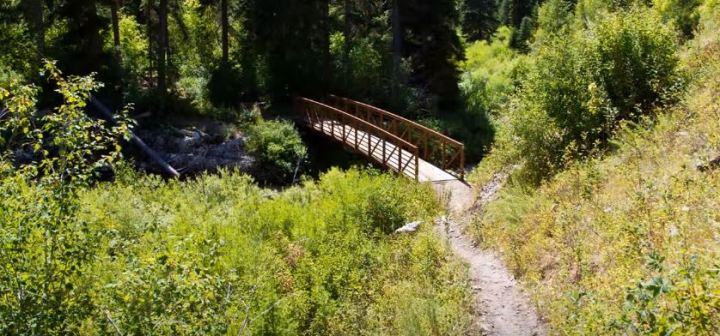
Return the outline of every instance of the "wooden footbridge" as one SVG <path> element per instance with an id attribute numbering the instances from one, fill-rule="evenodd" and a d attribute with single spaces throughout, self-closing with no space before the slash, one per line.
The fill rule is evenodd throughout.
<path id="1" fill-rule="evenodd" d="M 308 127 L 340 142 L 347 148 L 365 156 L 390 170 L 422 182 L 427 181 L 435 182 L 457 180 L 464 180 L 465 153 L 463 144 L 436 131 L 397 115 L 364 103 L 336 96 L 331 96 L 322 102 L 305 98 L 296 98 L 295 107 Z"/>

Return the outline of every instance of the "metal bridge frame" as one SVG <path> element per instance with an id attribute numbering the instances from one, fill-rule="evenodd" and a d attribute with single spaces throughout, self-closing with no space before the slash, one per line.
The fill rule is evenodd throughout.
<path id="1" fill-rule="evenodd" d="M 305 98 L 295 98 L 297 112 L 303 116 L 308 126 L 343 143 L 355 151 L 367 156 L 387 168 L 415 179 L 419 180 L 421 159 L 442 169 L 461 180 L 464 180 L 465 153 L 463 144 L 436 131 L 400 116 L 364 103 L 331 95 L 325 103 Z"/>

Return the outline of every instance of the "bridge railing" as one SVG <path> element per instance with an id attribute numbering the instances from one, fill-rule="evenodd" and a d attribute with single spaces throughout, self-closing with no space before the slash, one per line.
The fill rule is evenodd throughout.
<path id="1" fill-rule="evenodd" d="M 366 155 L 385 167 L 419 180 L 419 148 L 415 145 L 383 128 L 382 128 L 359 117 L 336 108 L 310 99 L 298 97 L 295 102 L 296 107 L 309 126 L 325 134 L 341 141 L 359 153 Z"/>
<path id="2" fill-rule="evenodd" d="M 419 149 L 419 154 L 421 158 L 464 180 L 465 152 L 464 144 L 445 135 L 420 124 L 395 114 L 367 104 L 342 97 L 331 95 L 328 99 L 328 104 L 360 118 L 397 136 L 408 142 L 415 144 Z"/>

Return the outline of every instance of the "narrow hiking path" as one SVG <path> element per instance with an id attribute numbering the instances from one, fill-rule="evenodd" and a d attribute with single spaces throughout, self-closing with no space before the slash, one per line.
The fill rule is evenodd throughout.
<path id="1" fill-rule="evenodd" d="M 475 298 L 476 325 L 483 335 L 503 336 L 546 335 L 545 330 L 536 312 L 512 275 L 495 253 L 475 247 L 472 240 L 464 234 L 465 227 L 478 212 L 495 197 L 506 177 L 499 174 L 481 190 L 477 201 L 473 189 L 458 180 L 433 184 L 436 191 L 447 203 L 449 216 L 437 220 L 439 233 L 448 243 L 456 255 L 468 264 L 470 277 Z"/>

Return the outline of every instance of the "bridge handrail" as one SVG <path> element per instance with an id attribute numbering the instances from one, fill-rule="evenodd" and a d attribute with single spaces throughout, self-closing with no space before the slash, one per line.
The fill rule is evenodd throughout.
<path id="1" fill-rule="evenodd" d="M 298 97 L 297 100 L 303 102 L 316 105 L 337 114 L 347 117 L 357 122 L 366 126 L 371 129 L 380 133 L 386 137 L 391 138 L 383 140 L 392 140 L 393 143 L 397 145 L 402 145 L 402 146 L 412 150 L 414 154 L 418 150 L 417 146 L 386 130 L 378 126 L 371 123 L 351 114 L 338 109 L 329 105 L 321 103 L 317 101 L 302 97 Z"/>
<path id="2" fill-rule="evenodd" d="M 348 98 L 331 95 L 330 94 L 330 98 L 338 100 L 347 102 L 364 108 L 408 124 L 413 127 L 422 131 L 426 133 L 430 133 L 436 137 L 440 138 L 446 142 L 459 147 L 464 147 L 464 144 L 441 133 L 428 127 L 398 115 L 390 112 L 365 103 L 353 100 Z"/>
<path id="3" fill-rule="evenodd" d="M 464 180 L 465 150 L 464 144 L 443 134 L 411 120 L 365 103 L 342 97 L 329 95 L 329 103 L 340 109 L 345 109 L 362 117 L 366 117 L 370 123 L 387 130 L 405 140 L 415 142 L 418 147 L 422 149 L 420 157 L 428 161 L 433 162 L 452 174 L 447 168 L 454 166 L 460 180 Z M 440 157 L 436 156 L 440 152 Z"/>

